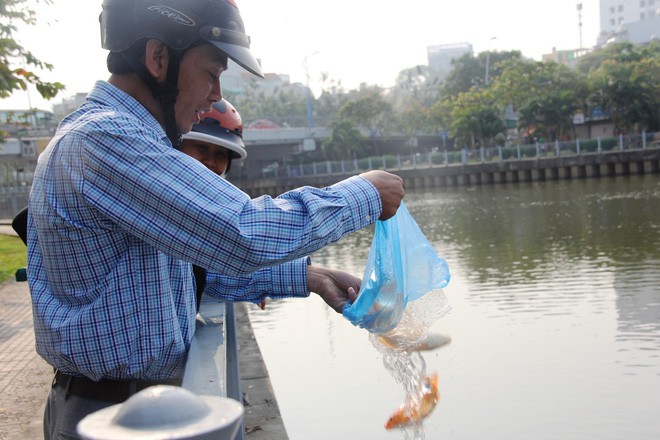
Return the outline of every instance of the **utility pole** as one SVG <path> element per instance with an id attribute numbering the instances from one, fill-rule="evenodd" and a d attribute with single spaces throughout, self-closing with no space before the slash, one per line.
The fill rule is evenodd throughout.
<path id="1" fill-rule="evenodd" d="M 486 59 L 485 81 L 485 86 L 489 85 L 489 78 L 490 62 L 490 58 L 491 44 L 492 40 L 496 39 L 496 37 L 491 37 L 489 41 Z"/>
<path id="2" fill-rule="evenodd" d="M 307 124 L 308 128 L 312 128 L 315 126 L 313 112 L 313 107 L 312 96 L 310 86 L 310 79 L 308 65 L 308 59 L 313 56 L 319 53 L 321 51 L 316 51 L 312 53 L 305 56 L 303 64 L 305 69 L 307 94 L 306 96 Z"/>
<path id="3" fill-rule="evenodd" d="M 582 15 L 581 10 L 582 12 L 582 3 L 578 3 L 577 6 L 578 15 L 579 35 L 579 46 L 580 52 L 581 54 L 583 48 L 582 31 Z"/>

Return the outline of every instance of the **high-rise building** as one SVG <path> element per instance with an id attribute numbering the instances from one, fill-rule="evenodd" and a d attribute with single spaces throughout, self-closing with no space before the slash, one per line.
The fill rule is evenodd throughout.
<path id="1" fill-rule="evenodd" d="M 436 45 L 427 47 L 428 65 L 429 67 L 437 71 L 446 73 L 452 70 L 452 62 L 466 54 L 473 55 L 473 46 L 469 43 L 455 43 L 453 44 Z"/>
<path id="2" fill-rule="evenodd" d="M 641 44 L 660 39 L 660 0 L 600 0 L 600 34 L 598 38 L 598 47 L 611 42 L 628 41 L 634 44 Z"/>

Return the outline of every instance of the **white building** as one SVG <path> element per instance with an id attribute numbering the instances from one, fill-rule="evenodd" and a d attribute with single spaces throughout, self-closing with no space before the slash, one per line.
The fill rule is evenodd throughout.
<path id="1" fill-rule="evenodd" d="M 660 0 L 600 0 L 600 33 L 597 44 L 601 46 L 611 42 L 628 41 L 634 44 L 646 43 L 660 38 Z"/>
<path id="2" fill-rule="evenodd" d="M 433 69 L 439 72 L 443 72 L 447 73 L 453 69 L 452 62 L 466 54 L 473 55 L 473 46 L 469 43 L 455 43 L 453 44 L 436 45 L 427 47 L 428 66 Z"/>

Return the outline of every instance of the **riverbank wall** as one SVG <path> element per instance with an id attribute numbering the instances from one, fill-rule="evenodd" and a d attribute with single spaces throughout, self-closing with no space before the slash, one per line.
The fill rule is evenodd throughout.
<path id="1" fill-rule="evenodd" d="M 404 178 L 406 189 L 418 189 L 526 182 L 609 177 L 660 173 L 660 148 L 607 152 L 555 157 L 539 157 L 526 159 L 454 164 L 429 165 L 415 165 L 388 167 L 376 167 L 396 174 Z M 264 194 L 269 194 L 275 196 L 294 188 L 304 185 L 319 187 L 327 186 L 358 173 L 327 173 L 311 175 L 264 178 L 234 182 L 238 186 L 253 197 Z"/>

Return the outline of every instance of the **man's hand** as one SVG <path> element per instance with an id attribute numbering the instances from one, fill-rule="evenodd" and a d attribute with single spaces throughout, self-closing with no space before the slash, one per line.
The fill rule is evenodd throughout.
<path id="1" fill-rule="evenodd" d="M 360 279 L 346 272 L 334 269 L 310 265 L 307 267 L 308 289 L 312 292 L 318 293 L 326 303 L 338 313 L 342 312 L 343 307 L 347 300 L 351 302 L 356 301 L 359 288 L 361 283 Z"/>
<path id="2" fill-rule="evenodd" d="M 373 170 L 360 174 L 360 177 L 364 178 L 374 185 L 380 194 L 382 206 L 381 214 L 378 220 L 386 220 L 393 216 L 398 209 L 405 194 L 403 186 L 403 179 L 396 175 L 380 170 Z"/>

